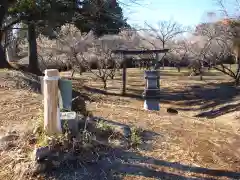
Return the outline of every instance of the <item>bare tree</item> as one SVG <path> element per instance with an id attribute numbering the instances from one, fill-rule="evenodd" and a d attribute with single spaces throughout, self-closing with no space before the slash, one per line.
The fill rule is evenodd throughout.
<path id="1" fill-rule="evenodd" d="M 177 36 L 187 31 L 187 28 L 182 26 L 176 22 L 170 20 L 168 21 L 159 21 L 157 25 L 158 27 L 156 28 L 149 24 L 145 22 L 145 23 L 149 29 L 150 27 L 150 35 L 155 38 L 156 41 L 160 41 L 161 43 L 161 48 L 163 48 L 163 49 L 167 47 L 168 42 L 175 38 Z M 162 63 L 164 70 L 164 60 Z M 158 48 L 160 48 L 159 46 Z"/>
<path id="2" fill-rule="evenodd" d="M 103 88 L 106 89 L 107 87 L 107 81 L 109 78 L 113 79 L 115 75 L 116 71 L 119 67 L 120 63 L 117 58 L 112 52 L 113 49 L 117 49 L 117 48 L 124 43 L 115 35 L 109 36 L 107 35 L 103 37 L 96 39 L 90 34 L 82 34 L 78 31 L 72 27 L 72 29 L 65 27 L 65 33 L 63 33 L 62 37 L 59 37 L 59 42 L 62 47 L 66 47 L 61 49 L 61 51 L 67 53 L 70 58 L 69 60 L 73 69 L 72 74 L 77 71 L 81 74 L 85 70 L 90 72 L 99 79 L 103 82 Z"/>
<path id="3" fill-rule="evenodd" d="M 203 53 L 205 53 L 205 44 L 202 43 L 202 40 L 198 41 L 186 41 L 184 46 L 187 47 L 188 51 L 188 58 L 190 62 L 189 67 L 191 70 L 190 76 L 195 75 L 193 76 L 199 75 L 201 80 L 203 79 L 202 75 L 203 69 L 203 62 L 204 58 L 203 57 Z"/>
<path id="4" fill-rule="evenodd" d="M 203 43 L 199 50 L 200 54 L 199 59 L 202 62 L 207 63 L 211 67 L 233 78 L 236 86 L 238 85 L 240 80 L 240 59 L 238 58 L 240 43 L 239 39 L 240 39 L 240 22 L 238 16 L 234 16 L 229 14 L 230 10 L 228 10 L 226 5 L 223 0 L 216 0 L 220 8 L 221 12 L 223 12 L 224 17 L 221 21 L 215 22 L 208 22 L 202 25 L 197 28 L 196 34 L 204 39 L 202 42 Z M 229 57 L 235 55 L 236 59 L 237 66 L 236 70 L 232 70 L 228 65 L 224 64 L 224 60 Z M 233 5 L 235 2 L 235 5 L 231 7 L 236 7 L 239 14 L 240 7 L 239 4 L 239 0 L 234 0 Z"/>
<path id="5" fill-rule="evenodd" d="M 135 32 L 131 32 L 127 30 L 122 31 L 119 35 L 106 35 L 100 38 L 95 38 L 90 34 L 83 34 L 77 29 L 72 25 L 66 25 L 62 27 L 60 32 L 56 40 L 49 40 L 43 37 L 44 40 L 39 40 L 38 44 L 42 47 L 42 53 L 45 54 L 47 60 L 54 61 L 61 61 L 61 64 L 68 64 L 72 67 L 72 72 L 71 76 L 73 76 L 74 72 L 79 72 L 80 74 L 85 70 L 90 72 L 103 82 L 103 88 L 106 89 L 107 87 L 107 79 L 113 79 L 122 62 L 120 57 L 112 53 L 112 50 L 121 49 L 129 49 L 133 48 L 135 44 L 138 44 L 138 39 L 134 37 L 136 36 Z M 49 55 L 48 51 L 52 52 Z M 56 58 L 51 58 L 56 56 Z"/>
<path id="6" fill-rule="evenodd" d="M 87 33 L 81 33 L 81 31 L 74 26 L 70 24 L 67 24 L 63 26 L 62 25 L 60 33 L 58 34 L 57 38 L 51 45 L 47 43 L 48 49 L 49 47 L 52 51 L 56 51 L 55 55 L 57 56 L 61 56 L 62 58 L 61 60 L 63 65 L 64 63 L 67 67 L 71 67 L 72 70 L 71 77 L 73 77 L 75 72 L 80 72 L 80 76 L 84 70 L 82 63 L 82 61 L 79 61 L 79 55 L 80 57 L 82 53 L 89 51 L 87 50 L 92 47 L 92 44 L 95 38 L 93 37 L 92 32 L 85 34 Z"/>
<path id="7" fill-rule="evenodd" d="M 235 85 L 239 85 L 240 75 L 240 66 L 238 61 L 237 65 L 237 69 L 236 70 L 232 69 L 224 63 L 224 60 L 228 57 L 233 55 L 232 44 L 233 43 L 229 40 L 227 40 L 222 37 L 219 37 L 212 40 L 210 45 L 208 46 L 208 50 L 204 55 L 205 60 L 207 63 L 211 63 L 210 65 L 215 69 L 233 78 L 235 83 Z"/>
<path id="8" fill-rule="evenodd" d="M 187 63 L 189 56 L 190 48 L 189 44 L 186 39 L 182 39 L 174 43 L 171 47 L 171 49 L 167 56 L 170 59 L 172 59 L 172 61 L 175 65 L 179 73 L 181 70 L 181 66 L 182 62 L 184 65 L 186 61 Z"/>
<path id="9" fill-rule="evenodd" d="M 217 3 L 220 9 L 219 9 L 223 16 L 225 17 L 222 23 L 225 24 L 228 37 L 232 40 L 234 53 L 236 59 L 236 63 L 239 63 L 240 45 L 240 5 L 240 1 L 238 0 L 231 0 L 227 1 L 228 3 L 222 0 L 215 0 Z"/>
<path id="10" fill-rule="evenodd" d="M 50 68 L 57 68 L 60 70 L 71 70 L 71 77 L 73 77 L 75 72 L 79 72 L 81 74 L 84 70 L 82 67 L 81 62 L 78 61 L 78 57 L 80 53 L 85 52 L 91 47 L 91 44 L 94 39 L 94 37 L 90 34 L 92 33 L 85 34 L 81 33 L 76 27 L 70 24 L 65 24 L 67 25 L 62 26 L 60 31 L 57 35 L 56 39 L 52 40 L 51 40 L 46 37 L 42 35 L 41 35 L 37 38 L 38 50 L 38 54 L 41 60 L 40 65 L 43 69 Z"/>
<path id="11" fill-rule="evenodd" d="M 233 50 L 232 48 L 233 44 L 233 40 L 229 34 L 228 28 L 229 27 L 224 24 L 218 23 L 214 24 L 209 24 L 205 26 L 198 32 L 202 39 L 201 44 L 199 42 L 194 45 L 198 44 L 197 48 L 193 48 L 194 46 L 192 45 L 191 51 L 197 58 L 198 62 L 207 64 L 211 67 L 233 78 L 235 82 L 236 86 L 237 85 L 239 84 L 240 76 L 240 65 L 238 60 L 237 66 L 237 70 L 235 71 L 230 68 L 225 63 L 224 65 L 224 60 L 228 57 L 232 55 L 233 55 Z"/>
<path id="12" fill-rule="evenodd" d="M 140 40 L 139 36 L 135 30 L 133 29 L 124 29 L 118 34 L 120 35 L 107 35 L 101 38 L 95 40 L 94 47 L 90 52 L 92 61 L 96 62 L 97 66 L 97 70 L 91 69 L 87 62 L 91 62 L 85 58 L 88 56 L 83 56 L 83 62 L 85 62 L 85 67 L 97 77 L 102 80 L 103 84 L 103 88 L 106 89 L 107 87 L 107 81 L 109 78 L 113 79 L 115 75 L 117 70 L 119 70 L 120 67 L 123 59 L 119 56 L 112 53 L 113 50 L 120 49 L 135 49 L 138 45 Z"/>
<path id="13" fill-rule="evenodd" d="M 104 44 L 104 43 L 101 42 L 96 45 L 95 44 L 94 48 L 86 54 L 82 53 L 78 60 L 79 62 L 80 60 L 82 65 L 83 63 L 84 68 L 85 68 L 103 82 L 103 87 L 106 91 L 107 87 L 107 81 L 109 78 L 113 79 L 115 75 L 116 71 L 120 64 L 115 60 L 111 49 L 107 48 Z M 96 65 L 96 69 L 94 69 L 91 67 L 92 63 L 90 62 L 94 62 Z"/>

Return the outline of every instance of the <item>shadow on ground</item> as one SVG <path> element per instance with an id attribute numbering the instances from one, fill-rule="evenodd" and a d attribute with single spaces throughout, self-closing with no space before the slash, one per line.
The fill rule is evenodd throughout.
<path id="1" fill-rule="evenodd" d="M 121 180 L 124 176 L 131 175 L 135 175 L 141 177 L 159 179 L 184 180 L 212 180 L 219 179 L 220 177 L 224 178 L 239 179 L 240 177 L 240 173 L 228 171 L 211 169 L 191 166 L 184 165 L 180 163 L 169 162 L 162 160 L 158 160 L 150 157 L 146 157 L 134 152 L 125 151 L 121 149 L 109 149 L 109 152 L 99 153 L 98 155 L 99 161 L 94 163 L 86 163 L 74 161 L 68 163 L 68 164 L 57 171 L 54 171 L 47 175 L 50 180 L 50 177 L 58 180 L 62 180 L 69 179 L 67 180 L 78 179 L 86 179 L 99 180 L 103 179 L 114 180 Z M 189 177 L 183 175 L 189 173 L 194 173 L 196 174 Z M 169 172 L 170 169 L 174 169 L 175 172 Z M 176 172 L 177 172 L 182 175 L 177 175 Z M 160 169 L 162 170 L 155 170 Z"/>
<path id="2" fill-rule="evenodd" d="M 179 90 L 173 91 L 175 90 L 161 89 L 161 102 L 170 103 L 174 102 L 176 106 L 177 105 L 184 108 L 178 108 L 178 110 L 185 111 L 204 111 L 195 116 L 199 117 L 214 118 L 224 114 L 236 111 L 240 109 L 240 103 L 231 104 L 240 99 L 238 96 L 240 92 L 238 88 L 233 86 L 229 83 L 205 83 L 207 84 L 195 86 L 197 85 L 188 87 L 183 90 Z"/>
<path id="3" fill-rule="evenodd" d="M 90 150 L 86 150 L 88 154 L 81 154 L 78 159 L 72 159 L 65 163 L 54 171 L 52 171 L 45 175 L 45 179 L 66 180 L 84 179 L 99 180 L 103 179 L 114 180 L 120 180 L 124 178 L 124 176 L 130 176 L 134 175 L 140 177 L 159 179 L 184 180 L 213 180 L 223 178 L 240 179 L 240 173 L 235 172 L 198 167 L 185 165 L 178 162 L 170 162 L 163 160 L 156 159 L 151 157 L 144 156 L 132 149 L 120 148 L 114 148 L 106 145 L 103 147 L 95 147 Z M 164 136 L 153 132 L 146 131 L 146 140 L 157 138 L 159 136 L 163 137 Z M 122 126 L 126 126 L 126 125 L 111 121 L 105 120 L 111 123 Z M 93 159 L 88 156 L 92 156 L 95 158 Z M 84 159 L 88 158 L 88 161 L 84 160 Z M 193 173 L 189 176 L 189 173 Z"/>
<path id="4" fill-rule="evenodd" d="M 128 90 L 131 92 L 126 92 L 123 96 L 121 93 L 117 93 L 111 92 L 104 90 L 100 89 L 87 86 L 83 86 L 83 89 L 87 91 L 92 93 L 96 93 L 104 95 L 115 96 L 126 97 L 133 98 L 141 100 L 143 100 L 142 96 L 141 95 L 143 91 L 142 90 L 130 89 L 129 88 L 125 90 L 128 91 Z"/>
<path id="5" fill-rule="evenodd" d="M 131 149 L 115 148 L 108 146 L 100 148 L 100 147 L 88 150 L 88 155 L 84 154 L 80 155 L 80 159 L 73 159 L 65 163 L 56 170 L 52 171 L 45 175 L 45 179 L 66 180 L 84 179 L 99 180 L 103 179 L 114 180 L 120 180 L 124 178 L 124 176 L 130 176 L 134 175 L 140 177 L 159 179 L 184 180 L 212 180 L 219 179 L 220 177 L 224 178 L 239 179 L 240 177 L 240 173 L 228 171 L 204 168 L 194 166 L 190 166 L 182 164 L 178 162 L 170 162 L 149 157 L 144 156 Z M 159 136 L 163 137 L 163 135 L 158 134 L 154 132 L 145 131 L 144 141 L 147 140 L 152 140 L 159 137 Z M 114 124 L 118 126 L 127 126 L 127 125 L 112 121 L 106 120 L 107 121 Z M 88 156 L 92 156 L 96 159 L 90 161 L 82 160 Z M 194 173 L 190 176 L 189 178 L 189 173 Z M 188 177 L 186 176 L 188 173 Z"/>
<path id="6" fill-rule="evenodd" d="M 201 111 L 201 113 L 197 114 L 196 117 L 215 118 L 224 114 L 240 110 L 240 103 L 234 103 L 235 101 L 240 100 L 239 96 L 240 92 L 239 88 L 235 87 L 230 83 L 207 83 L 205 84 L 195 85 L 189 86 L 181 90 L 176 90 L 164 88 L 161 88 L 160 102 L 169 104 L 173 104 L 178 106 L 177 110 L 182 111 Z M 139 89 L 129 88 L 126 89 L 126 93 L 124 96 L 120 93 L 114 93 L 86 86 L 84 86 L 84 89 L 89 92 L 112 96 L 121 96 L 133 98 L 140 100 L 143 100 L 142 96 L 143 90 Z"/>
<path id="7" fill-rule="evenodd" d="M 206 83 L 204 84 L 194 85 L 186 87 L 181 90 L 175 90 L 172 88 L 161 88 L 160 102 L 177 105 L 180 108 L 176 108 L 180 111 L 201 111 L 201 113 L 197 114 L 196 117 L 215 118 L 224 114 L 240 110 L 240 102 L 238 103 L 235 101 L 240 100 L 239 94 L 240 90 L 229 83 Z M 74 98 L 78 96 L 84 101 L 91 101 L 91 97 L 87 94 L 79 90 L 83 89 L 88 92 L 105 95 L 112 96 L 122 96 L 136 99 L 143 100 L 142 96 L 143 90 L 138 88 L 137 86 L 134 88 L 135 85 L 131 85 L 132 87 L 126 89 L 125 95 L 122 95 L 120 91 L 117 93 L 106 91 L 100 89 L 94 88 L 87 86 L 82 86 L 83 82 L 82 82 L 80 87 L 76 87 L 77 89 L 73 93 Z M 29 88 L 36 92 L 40 92 L 41 90 L 40 78 L 36 76 L 29 74 L 25 73 L 24 76 L 20 75 L 18 76 L 16 75 L 14 76 L 16 84 L 15 86 L 18 86 L 22 88 Z"/>

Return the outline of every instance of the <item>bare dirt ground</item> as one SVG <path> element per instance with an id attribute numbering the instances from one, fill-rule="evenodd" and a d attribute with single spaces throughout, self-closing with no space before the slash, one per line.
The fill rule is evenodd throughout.
<path id="1" fill-rule="evenodd" d="M 117 76 L 114 80 L 108 82 L 108 91 L 106 92 L 101 89 L 102 83 L 96 80 L 92 74 L 85 72 L 81 78 L 73 81 L 75 88 L 81 89 L 82 93 L 89 97 L 87 104 L 87 108 L 92 112 L 94 116 L 100 116 L 106 119 L 129 125 L 135 125 L 149 132 L 149 137 L 146 137 L 144 144 L 133 150 L 124 150 L 118 149 L 114 156 L 111 156 L 109 161 L 103 161 L 96 165 L 92 165 L 89 169 L 93 169 L 96 179 L 122 179 L 126 180 L 137 179 L 200 179 L 240 179 L 240 131 L 239 90 L 229 85 L 227 78 L 219 75 L 208 77 L 204 77 L 205 81 L 199 81 L 197 77 L 188 77 L 181 73 L 162 71 L 161 83 L 161 110 L 158 112 L 151 112 L 143 110 L 143 101 L 140 96 L 144 87 L 143 72 L 138 70 L 128 70 L 128 76 L 127 95 L 123 97 L 119 95 L 121 87 L 121 77 Z M 42 97 L 39 95 L 26 90 L 0 88 L 0 124 L 2 131 L 6 132 L 10 128 L 22 130 L 19 128 L 28 126 L 38 115 L 39 111 L 42 107 Z M 177 115 L 172 115 L 165 112 L 168 107 L 176 108 L 180 113 Z M 80 176 L 84 179 L 95 179 L 93 178 L 84 178 L 82 171 Z M 57 176 L 55 179 L 64 179 Z M 76 180 L 76 172 L 70 172 L 75 175 Z"/>
<path id="2" fill-rule="evenodd" d="M 138 70 L 128 70 L 127 97 L 122 97 L 118 95 L 121 89 L 121 77 L 117 76 L 114 80 L 109 82 L 107 93 L 100 90 L 101 86 L 101 82 L 94 80 L 90 80 L 91 74 L 85 73 L 85 89 L 99 93 L 99 99 L 89 104 L 88 108 L 96 115 L 125 124 L 132 124 L 152 132 L 158 134 L 153 141 L 149 141 L 149 145 L 145 145 L 139 149 L 135 158 L 132 153 L 128 161 L 133 166 L 137 165 L 133 161 L 141 162 L 138 166 L 135 171 L 142 171 L 142 174 L 137 176 L 134 172 L 126 173 L 125 179 L 131 179 L 135 178 L 144 179 L 157 179 L 169 175 L 170 179 L 181 179 L 185 177 L 191 177 L 207 179 L 209 177 L 216 179 L 230 179 L 235 178 L 239 179 L 240 165 L 240 142 L 239 89 L 228 85 L 229 79 L 219 74 L 214 73 L 215 76 L 205 76 L 203 81 L 199 81 L 199 77 L 187 77 L 184 73 L 169 72 L 168 70 L 162 71 L 162 75 L 160 84 L 161 88 L 161 97 L 160 102 L 161 108 L 160 112 L 150 112 L 143 110 L 143 100 L 139 97 L 143 91 L 144 85 L 143 72 Z M 166 112 L 167 107 L 175 108 L 179 111 L 179 115 L 171 115 Z"/>

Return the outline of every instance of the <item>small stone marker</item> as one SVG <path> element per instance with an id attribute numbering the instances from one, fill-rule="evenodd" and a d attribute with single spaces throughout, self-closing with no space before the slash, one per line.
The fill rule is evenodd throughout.
<path id="1" fill-rule="evenodd" d="M 79 121 L 77 120 L 77 116 L 76 112 L 72 111 L 70 112 L 60 112 L 60 116 L 62 128 L 64 130 L 66 130 L 68 129 L 74 137 L 75 136 L 78 134 L 79 130 Z M 66 129 L 65 125 L 67 125 L 67 129 Z"/>
<path id="2" fill-rule="evenodd" d="M 60 112 L 60 119 L 63 120 L 76 119 L 76 112 L 72 111 L 73 112 Z"/>

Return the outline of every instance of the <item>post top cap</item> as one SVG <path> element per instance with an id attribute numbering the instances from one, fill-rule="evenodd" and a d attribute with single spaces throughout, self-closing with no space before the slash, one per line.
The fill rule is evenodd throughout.
<path id="1" fill-rule="evenodd" d="M 54 76 L 59 76 L 59 72 L 58 69 L 46 69 L 45 72 L 45 76 L 50 77 L 54 77 L 52 76 L 56 77 Z"/>
<path id="2" fill-rule="evenodd" d="M 160 72 L 157 70 L 149 70 L 144 72 L 146 78 L 147 77 L 159 77 L 160 76 Z"/>

